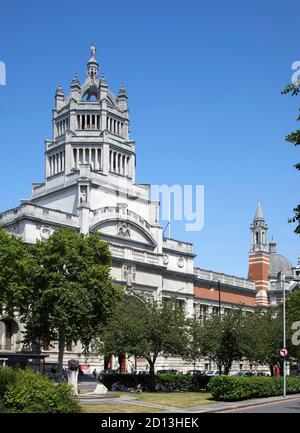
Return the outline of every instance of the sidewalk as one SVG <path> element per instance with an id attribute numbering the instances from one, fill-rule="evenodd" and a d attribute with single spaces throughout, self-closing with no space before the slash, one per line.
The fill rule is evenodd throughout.
<path id="1" fill-rule="evenodd" d="M 267 403 L 286 401 L 296 399 L 300 399 L 300 393 L 296 394 L 292 394 L 285 397 L 280 396 L 263 398 L 251 399 L 235 402 L 218 402 L 210 404 L 203 406 L 198 406 L 183 408 L 175 408 L 171 411 L 164 411 L 167 412 L 172 412 L 176 413 L 180 412 L 189 413 L 212 413 L 225 412 L 227 410 L 250 407 Z"/>

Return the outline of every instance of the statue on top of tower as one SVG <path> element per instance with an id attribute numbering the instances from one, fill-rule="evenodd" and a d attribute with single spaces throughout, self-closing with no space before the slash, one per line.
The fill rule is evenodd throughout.
<path id="1" fill-rule="evenodd" d="M 95 45 L 94 44 L 93 42 L 90 48 L 90 52 L 91 58 L 95 57 L 96 49 Z"/>

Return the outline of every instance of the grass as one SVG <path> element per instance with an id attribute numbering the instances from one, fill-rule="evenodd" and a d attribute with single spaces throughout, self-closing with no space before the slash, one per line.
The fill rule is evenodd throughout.
<path id="1" fill-rule="evenodd" d="M 82 412 L 85 413 L 154 413 L 161 412 L 157 409 L 155 409 L 151 407 L 149 407 L 138 405 L 123 404 L 115 405 L 103 404 L 100 404 L 96 405 L 89 405 L 81 406 L 82 408 Z"/>
<path id="2" fill-rule="evenodd" d="M 208 404 L 215 402 L 212 399 L 211 394 L 207 392 L 183 392 L 161 393 L 144 393 L 138 394 L 138 399 L 145 402 L 152 403 L 169 406 L 180 407 L 189 407 Z"/>
<path id="3" fill-rule="evenodd" d="M 205 405 L 215 402 L 212 399 L 211 394 L 207 392 L 182 392 L 162 393 L 158 392 L 154 393 L 148 392 L 139 393 L 115 392 L 107 392 L 107 398 L 111 394 L 117 394 L 121 396 L 129 396 L 135 399 L 135 404 L 131 404 L 130 400 L 127 403 L 115 401 L 115 404 L 106 404 L 106 403 L 91 405 L 82 405 L 83 412 L 96 413 L 156 413 L 164 410 L 164 406 L 169 407 L 180 408 Z M 161 405 L 162 407 L 156 406 Z"/>

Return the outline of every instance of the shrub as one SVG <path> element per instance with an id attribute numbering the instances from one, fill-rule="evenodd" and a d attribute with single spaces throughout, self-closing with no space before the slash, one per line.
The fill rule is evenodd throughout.
<path id="1" fill-rule="evenodd" d="M 9 367 L 1 367 L 0 370 L 0 399 L 2 399 L 5 393 L 8 386 L 8 385 L 12 384 L 16 382 L 16 377 L 17 371 Z"/>
<path id="2" fill-rule="evenodd" d="M 128 387 L 136 387 L 137 384 L 141 384 L 142 388 L 147 391 L 153 390 L 153 383 L 164 383 L 165 385 L 172 386 L 175 391 L 202 391 L 207 390 L 207 385 L 211 377 L 203 376 L 176 375 L 174 374 L 163 374 L 155 375 L 153 378 L 149 375 L 120 374 L 109 374 L 102 377 L 103 384 L 110 390 L 113 383 L 118 382 Z"/>
<path id="3" fill-rule="evenodd" d="M 75 397 L 71 386 L 63 383 L 57 384 L 53 383 L 47 378 L 36 373 L 31 370 L 20 370 L 16 372 L 16 378 L 15 383 L 8 385 L 4 394 L 3 401 L 5 408 L 13 412 L 62 413 L 67 413 L 80 412 L 80 407 L 75 399 Z"/>
<path id="4" fill-rule="evenodd" d="M 211 392 L 214 399 L 224 401 L 234 401 L 246 399 L 281 395 L 283 391 L 283 377 L 245 377 L 223 376 L 218 377 L 213 377 L 208 387 Z M 287 394 L 300 393 L 300 378 L 294 377 L 287 377 Z"/>

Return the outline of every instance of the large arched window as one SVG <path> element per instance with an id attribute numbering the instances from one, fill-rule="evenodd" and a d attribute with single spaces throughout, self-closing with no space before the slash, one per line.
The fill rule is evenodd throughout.
<path id="1" fill-rule="evenodd" d="M 14 320 L 8 319 L 4 319 L 0 320 L 0 350 L 17 350 L 19 341 L 18 340 L 19 328 L 17 324 Z"/>

